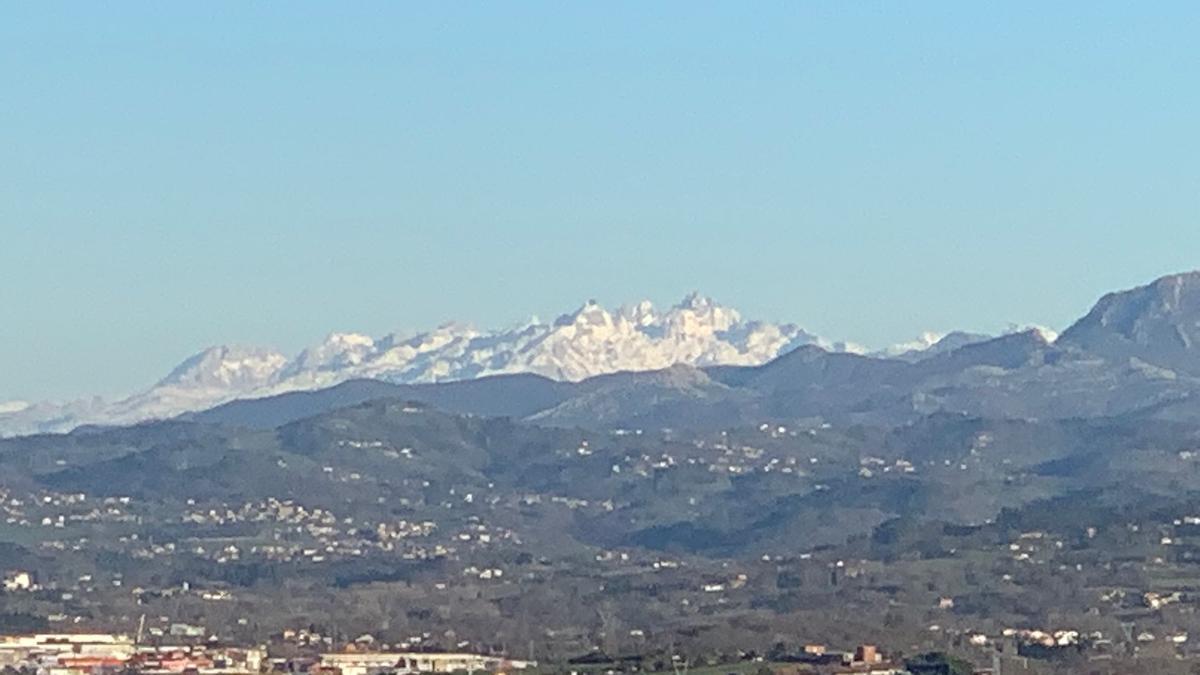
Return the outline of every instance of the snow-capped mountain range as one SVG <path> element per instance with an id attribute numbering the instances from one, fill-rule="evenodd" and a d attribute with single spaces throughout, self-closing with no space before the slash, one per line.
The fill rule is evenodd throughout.
<path id="1" fill-rule="evenodd" d="M 694 293 L 675 306 L 659 311 L 648 300 L 612 311 L 592 302 L 549 323 L 534 320 L 515 328 L 488 331 L 453 323 L 410 337 L 389 335 L 377 338 L 355 333 L 337 333 L 293 357 L 268 349 L 227 346 L 212 347 L 190 357 L 150 389 L 118 401 L 92 399 L 63 403 L 0 402 L 0 436 L 66 430 L 87 424 L 124 424 L 169 417 L 214 406 L 233 399 L 267 396 L 290 391 L 324 388 L 352 378 L 371 378 L 397 383 L 432 383 L 514 373 L 533 373 L 559 380 L 576 381 L 612 372 L 657 370 L 678 364 L 697 366 L 762 364 L 801 345 L 817 345 L 832 351 L 864 351 L 856 345 L 826 341 L 796 326 L 743 319 L 739 312 Z M 935 336 L 927 336 L 904 350 L 933 344 Z"/>

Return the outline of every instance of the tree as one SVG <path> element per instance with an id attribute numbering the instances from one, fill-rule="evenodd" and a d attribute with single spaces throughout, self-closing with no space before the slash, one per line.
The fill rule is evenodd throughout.
<path id="1" fill-rule="evenodd" d="M 906 668 L 914 675 L 973 675 L 974 667 L 969 663 L 941 652 L 930 652 L 913 657 L 905 662 Z"/>

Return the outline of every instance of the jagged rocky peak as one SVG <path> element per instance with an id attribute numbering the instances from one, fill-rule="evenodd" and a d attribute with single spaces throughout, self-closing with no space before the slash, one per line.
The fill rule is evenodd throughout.
<path id="1" fill-rule="evenodd" d="M 574 326 L 582 328 L 591 327 L 611 327 L 613 323 L 613 316 L 594 299 L 590 299 L 584 305 L 574 312 L 560 317 L 556 324 L 560 326 Z"/>
<path id="2" fill-rule="evenodd" d="M 703 295 L 697 291 L 690 291 L 675 307 L 678 309 L 686 309 L 696 311 L 703 311 L 709 308 L 716 306 L 716 304 L 710 297 Z"/>
<path id="3" fill-rule="evenodd" d="M 1134 342 L 1147 342 L 1155 337 L 1153 329 L 1162 323 L 1194 328 L 1200 316 L 1200 270 L 1163 277 L 1147 285 L 1124 291 L 1107 294 L 1095 306 L 1091 312 L 1069 329 L 1066 333 L 1076 333 L 1096 326 L 1104 328 Z"/>
<path id="4" fill-rule="evenodd" d="M 663 318 L 668 333 L 672 335 L 688 335 L 709 334 L 729 331 L 741 322 L 741 316 L 736 310 L 722 306 L 711 299 L 696 292 L 692 292 L 670 310 Z"/>
<path id="5" fill-rule="evenodd" d="M 659 320 L 659 316 L 657 311 L 652 302 L 648 300 L 643 300 L 633 305 L 626 305 L 619 310 L 619 315 L 634 325 L 640 328 L 655 325 Z"/>
<path id="6" fill-rule="evenodd" d="M 1059 339 L 1058 344 L 1122 361 L 1133 358 L 1173 370 L 1196 375 L 1200 374 L 1200 271 L 1165 276 L 1144 286 L 1105 295 L 1089 313 L 1065 331 Z"/>

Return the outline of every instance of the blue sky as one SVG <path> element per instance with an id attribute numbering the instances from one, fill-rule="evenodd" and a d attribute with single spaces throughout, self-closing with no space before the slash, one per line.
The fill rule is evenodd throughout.
<path id="1" fill-rule="evenodd" d="M 36 3 L 6 3 L 0 10 L 0 400 L 122 393 L 144 387 L 192 352 L 214 343 L 262 344 L 292 351 L 339 329 L 379 333 L 465 319 L 487 327 L 571 309 L 590 297 L 613 305 L 646 297 L 667 304 L 696 288 L 755 317 L 798 322 L 818 334 L 881 346 L 929 329 L 997 329 L 1012 321 L 1064 327 L 1104 292 L 1200 265 L 1200 3 L 684 3 Z"/>

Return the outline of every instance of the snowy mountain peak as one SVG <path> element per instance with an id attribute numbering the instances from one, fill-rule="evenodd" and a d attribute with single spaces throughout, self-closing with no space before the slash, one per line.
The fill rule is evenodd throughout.
<path id="1" fill-rule="evenodd" d="M 212 388 L 224 388 L 241 391 L 268 384 L 288 363 L 287 357 L 277 352 L 259 348 L 232 346 L 215 346 L 204 350 L 185 360 L 158 383 L 157 387 Z"/>
<path id="2" fill-rule="evenodd" d="M 648 300 L 644 300 L 634 305 L 628 305 L 622 308 L 618 314 L 636 326 L 641 327 L 645 327 L 655 324 L 658 320 L 658 316 L 653 303 Z"/>
<path id="3" fill-rule="evenodd" d="M 736 310 L 719 305 L 707 297 L 692 293 L 668 312 L 663 318 L 670 335 L 677 337 L 683 337 L 703 334 L 710 335 L 728 331 L 741 322 L 741 316 Z"/>
<path id="4" fill-rule="evenodd" d="M 556 323 L 560 326 L 573 326 L 581 328 L 592 327 L 609 327 L 613 325 L 613 316 L 594 300 L 589 300 L 579 309 L 573 313 L 562 316 Z"/>
<path id="5" fill-rule="evenodd" d="M 883 350 L 881 355 L 890 356 L 900 356 L 914 352 L 923 352 L 933 347 L 947 337 L 945 333 L 930 331 L 924 331 L 914 339 L 910 341 L 893 345 Z"/>
<path id="6" fill-rule="evenodd" d="M 331 333 L 321 345 L 303 350 L 288 366 L 283 375 L 286 376 L 308 371 L 332 370 L 359 365 L 377 351 L 374 338 L 359 333 Z"/>
<path id="7" fill-rule="evenodd" d="M 1020 325 L 1014 332 L 1026 332 L 1031 331 L 1037 333 L 1041 340 L 1048 344 L 1052 344 L 1056 342 L 1060 334 L 1053 329 L 1039 325 Z"/>
<path id="8" fill-rule="evenodd" d="M 664 312 L 647 300 L 612 311 L 593 300 L 548 324 L 536 321 L 504 330 L 479 330 L 468 324 L 450 322 L 430 331 L 407 336 L 393 334 L 378 338 L 358 333 L 331 333 L 325 340 L 290 358 L 272 350 L 225 346 L 209 348 L 189 358 L 151 389 L 117 402 L 91 401 L 73 404 L 35 404 L 22 409 L 12 405 L 0 410 L 0 434 L 66 430 L 83 423 L 129 423 L 203 409 L 237 398 L 265 396 L 290 391 L 317 389 L 360 377 L 399 383 L 434 383 L 503 374 L 530 373 L 572 382 L 598 375 L 629 371 L 654 371 L 679 366 L 698 368 L 716 365 L 759 365 L 799 346 L 813 344 L 840 350 L 839 343 L 825 342 L 794 325 L 742 320 L 740 313 L 696 292 Z"/>
<path id="9" fill-rule="evenodd" d="M 712 299 L 706 296 L 702 295 L 697 291 L 692 291 L 683 298 L 675 307 L 677 309 L 697 311 L 707 309 L 715 304 Z"/>
<path id="10" fill-rule="evenodd" d="M 326 340 L 324 344 L 346 349 L 369 347 L 374 347 L 374 338 L 366 335 L 355 333 L 332 333 Z"/>

